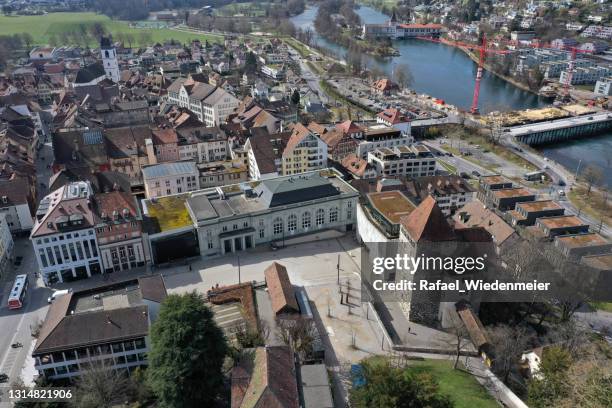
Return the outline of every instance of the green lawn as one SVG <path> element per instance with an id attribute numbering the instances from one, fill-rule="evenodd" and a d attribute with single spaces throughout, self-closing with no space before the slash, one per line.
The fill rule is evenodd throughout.
<path id="1" fill-rule="evenodd" d="M 600 310 L 612 313 L 612 302 L 590 302 L 591 306 L 598 310 Z"/>
<path id="2" fill-rule="evenodd" d="M 421 361 L 411 361 L 409 364 L 411 370 L 430 373 L 438 382 L 441 392 L 450 396 L 453 401 L 456 408 L 499 408 L 498 404 L 476 380 L 473 376 L 463 371 L 453 369 L 453 363 L 448 360 L 425 360 Z"/>
<path id="3" fill-rule="evenodd" d="M 0 35 L 8 35 L 27 32 L 33 36 L 35 44 L 42 45 L 48 44 L 53 35 L 61 42 L 61 32 L 78 32 L 79 26 L 84 25 L 89 26 L 95 23 L 101 23 L 110 34 L 128 33 L 134 35 L 135 45 L 152 45 L 150 44 L 141 44 L 140 34 L 144 32 L 151 34 L 153 42 L 161 42 L 172 39 L 185 43 L 194 39 L 207 40 L 211 42 L 218 42 L 222 40 L 222 36 L 205 35 L 175 31 L 167 28 L 155 29 L 130 27 L 129 23 L 124 21 L 112 20 L 107 16 L 90 12 L 85 13 L 54 13 L 38 16 L 0 16 Z M 95 46 L 97 41 L 91 39 L 89 46 Z"/>

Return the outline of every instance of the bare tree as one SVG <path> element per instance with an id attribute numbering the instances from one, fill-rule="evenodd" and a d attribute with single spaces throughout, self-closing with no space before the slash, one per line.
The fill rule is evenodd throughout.
<path id="1" fill-rule="evenodd" d="M 457 313 L 451 314 L 450 322 L 451 326 L 447 329 L 448 333 L 453 337 L 448 339 L 448 344 L 455 348 L 455 359 L 453 367 L 455 369 L 457 369 L 462 349 L 463 349 L 465 345 L 469 343 L 469 335 L 466 328 L 464 324 Z"/>
<path id="2" fill-rule="evenodd" d="M 75 399 L 72 403 L 75 407 L 82 408 L 110 408 L 124 402 L 129 399 L 127 395 L 130 393 L 130 381 L 126 374 L 113 369 L 101 361 L 92 361 L 89 368 L 83 372 L 76 382 L 76 387 L 78 391 L 75 394 Z"/>
<path id="3" fill-rule="evenodd" d="M 587 184 L 587 196 L 589 196 L 591 192 L 593 185 L 600 183 L 603 178 L 603 172 L 601 168 L 595 165 L 588 165 L 585 169 L 582 175 Z"/>
<path id="4" fill-rule="evenodd" d="M 527 345 L 527 338 L 526 331 L 523 327 L 517 326 L 498 325 L 489 330 L 489 337 L 494 350 L 493 370 L 500 375 L 506 384 L 509 377 L 519 360 Z"/>
<path id="5" fill-rule="evenodd" d="M 277 318 L 278 335 L 279 339 L 285 344 L 289 346 L 299 357 L 300 361 L 304 361 L 310 356 L 316 336 L 316 329 L 313 320 L 301 316 L 296 318 Z"/>
<path id="6" fill-rule="evenodd" d="M 412 84 L 413 80 L 413 76 L 408 65 L 403 63 L 395 66 L 394 69 L 394 78 L 397 83 L 403 88 L 405 88 Z"/>

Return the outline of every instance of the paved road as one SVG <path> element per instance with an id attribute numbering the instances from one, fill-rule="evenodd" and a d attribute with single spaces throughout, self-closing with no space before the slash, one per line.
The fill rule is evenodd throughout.
<path id="1" fill-rule="evenodd" d="M 21 376 L 22 368 L 27 357 L 30 353 L 33 339 L 31 335 L 31 327 L 38 321 L 42 321 L 46 315 L 48 307 L 47 300 L 51 290 L 42 286 L 42 281 L 34 278 L 33 271 L 38 269 L 30 242 L 25 237 L 15 241 L 15 256 L 23 256 L 23 263 L 18 267 L 14 268 L 13 273 L 9 273 L 0 285 L 0 372 L 8 374 L 10 379 L 13 380 Z M 30 279 L 29 288 L 26 295 L 24 308 L 17 310 L 9 310 L 7 306 L 8 295 L 12 286 L 15 274 L 27 273 Z M 23 344 L 23 348 L 11 349 L 11 343 L 19 342 Z"/>

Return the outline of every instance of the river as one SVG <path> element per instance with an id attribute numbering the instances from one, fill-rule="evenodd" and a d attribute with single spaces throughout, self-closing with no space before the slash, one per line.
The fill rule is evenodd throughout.
<path id="1" fill-rule="evenodd" d="M 464 52 L 450 46 L 415 39 L 394 41 L 393 46 L 400 52 L 400 56 L 385 58 L 364 57 L 364 62 L 368 67 L 377 66 L 391 77 L 395 65 L 402 64 L 407 65 L 413 77 L 412 89 L 419 93 L 424 93 L 443 100 L 462 109 L 470 109 L 477 66 Z M 574 171 L 581 159 L 585 160 L 582 165 L 587 161 L 604 169 L 605 184 L 612 185 L 612 168 L 608 158 L 612 156 L 612 132 L 604 135 L 551 146 L 543 147 L 539 149 L 544 155 Z M 531 93 L 522 90 L 490 73 L 485 71 L 481 82 L 480 99 L 480 112 L 503 111 L 536 108 L 548 105 L 547 101 Z M 317 6 L 307 8 L 305 12 L 291 19 L 295 26 L 302 29 L 310 28 L 315 33 L 314 40 L 318 45 L 331 50 L 334 54 L 344 58 L 346 54 L 346 48 L 325 39 L 317 34 L 313 24 L 317 11 Z M 387 21 L 389 17 L 370 7 L 362 6 L 356 10 L 364 23 L 380 23 Z"/>

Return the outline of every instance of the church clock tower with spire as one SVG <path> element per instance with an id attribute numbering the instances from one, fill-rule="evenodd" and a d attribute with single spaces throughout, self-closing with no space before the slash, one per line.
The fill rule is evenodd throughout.
<path id="1" fill-rule="evenodd" d="M 100 43 L 101 54 L 104 70 L 106 74 L 106 77 L 116 83 L 120 82 L 119 81 L 119 69 L 117 57 L 116 50 L 111 41 L 110 37 L 102 37 Z"/>

